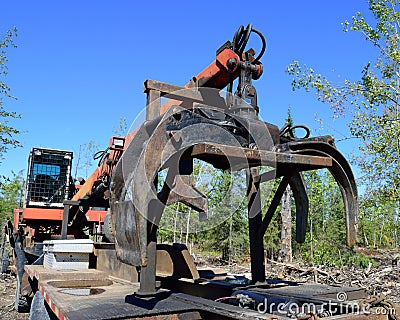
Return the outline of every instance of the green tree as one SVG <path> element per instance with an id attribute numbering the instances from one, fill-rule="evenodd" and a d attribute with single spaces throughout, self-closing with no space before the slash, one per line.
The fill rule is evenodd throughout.
<path id="1" fill-rule="evenodd" d="M 344 206 L 339 189 L 336 182 L 327 170 L 312 171 L 305 172 L 304 176 L 307 186 L 310 204 L 309 221 L 309 232 L 307 236 L 306 249 L 303 253 L 303 257 L 307 257 L 313 263 L 330 265 L 339 264 L 343 264 L 340 256 L 346 245 Z"/>
<path id="2" fill-rule="evenodd" d="M 216 169 L 211 165 L 201 161 L 195 160 L 193 173 L 195 186 L 208 197 L 208 217 L 207 221 L 200 221 L 198 214 L 183 203 L 176 203 L 166 208 L 162 217 L 158 234 L 162 242 L 179 242 L 186 243 L 190 249 L 193 243 L 199 251 L 210 253 L 214 253 L 229 261 L 233 260 L 247 254 L 249 249 L 249 244 L 247 218 L 247 201 L 245 197 L 246 186 L 244 172 L 229 172 Z M 164 182 L 166 173 L 162 172 L 159 176 L 159 191 Z"/>
<path id="3" fill-rule="evenodd" d="M 5 220 L 12 218 L 13 213 L 13 209 L 21 207 L 23 198 L 23 191 L 24 180 L 22 176 L 22 171 L 17 173 L 17 174 L 13 172 L 12 178 L 2 178 L 0 181 L 0 220 L 2 225 Z"/>
<path id="4" fill-rule="evenodd" d="M 291 198 L 291 190 L 290 186 L 287 186 L 282 198 L 281 208 L 280 212 L 281 222 L 281 244 L 279 256 L 279 260 L 286 262 L 292 262 L 292 236 L 291 238 L 292 230 L 292 221 Z M 291 108 L 289 104 L 287 113 L 287 117 L 285 121 L 289 126 L 293 126 L 294 122 L 291 113 Z"/>
<path id="5" fill-rule="evenodd" d="M 9 86 L 5 83 L 4 79 L 8 73 L 7 61 L 8 63 L 7 52 L 8 47 L 16 47 L 14 40 L 17 34 L 15 28 L 11 30 L 8 30 L 5 36 L 0 41 L 0 142 L 1 140 L 0 148 L 0 161 L 2 160 L 5 152 L 11 147 L 15 147 L 20 146 L 20 142 L 14 137 L 19 134 L 19 130 L 10 125 L 9 124 L 9 120 L 13 118 L 20 118 L 20 115 L 15 112 L 7 111 L 4 107 L 4 99 L 13 99 L 15 98 L 11 95 Z"/>
<path id="6" fill-rule="evenodd" d="M 360 207 L 359 238 L 364 246 L 375 248 L 380 247 L 395 247 L 399 246 L 399 212 L 398 208 L 393 208 L 390 198 L 386 198 L 384 194 L 378 193 L 380 194 L 373 194 L 368 197 L 362 197 Z"/>
<path id="7" fill-rule="evenodd" d="M 375 61 L 366 63 L 360 73 L 360 78 L 356 81 L 345 80 L 338 84 L 333 81 L 296 61 L 287 67 L 287 72 L 293 77 L 292 84 L 293 89 L 315 90 L 319 100 L 330 105 L 334 112 L 335 116 L 350 112 L 352 116 L 349 126 L 352 135 L 361 140 L 360 153 L 355 160 L 363 173 L 359 180 L 364 185 L 366 190 L 362 204 L 374 207 L 382 201 L 392 207 L 391 212 L 398 220 L 400 203 L 400 166 L 399 162 L 400 152 L 400 58 L 400 36 L 399 32 L 400 24 L 400 12 L 398 12 L 400 5 L 398 0 L 369 0 L 369 9 L 376 21 L 368 22 L 361 12 L 357 12 L 351 20 L 343 23 L 345 32 L 352 31 L 362 33 L 366 39 L 376 50 L 376 56 Z"/>
<path id="8" fill-rule="evenodd" d="M 128 133 L 128 129 L 129 129 L 127 122 L 127 118 L 125 117 L 120 117 L 118 125 L 118 127 L 113 129 L 113 133 L 118 136 L 123 137 Z"/>
<path id="9" fill-rule="evenodd" d="M 75 173 L 74 171 L 75 178 L 82 176 L 86 179 L 88 178 L 90 174 L 94 171 L 95 167 L 94 160 L 94 155 L 98 152 L 99 148 L 98 144 L 92 140 L 87 143 L 83 144 L 79 146 L 79 150 L 78 154 L 76 158 Z M 97 167 L 97 162 L 96 165 Z"/>
<path id="10" fill-rule="evenodd" d="M 346 224 L 344 212 L 344 205 L 339 187 L 333 177 L 325 168 L 324 170 L 310 171 L 303 173 L 306 184 L 309 201 L 309 213 L 308 230 L 304 244 L 300 244 L 293 241 L 293 248 L 294 256 L 303 260 L 304 262 L 314 264 L 322 264 L 328 266 L 333 266 L 354 265 L 363 267 L 367 267 L 372 260 L 354 251 L 346 245 Z M 379 228 L 376 228 L 379 237 Z"/>

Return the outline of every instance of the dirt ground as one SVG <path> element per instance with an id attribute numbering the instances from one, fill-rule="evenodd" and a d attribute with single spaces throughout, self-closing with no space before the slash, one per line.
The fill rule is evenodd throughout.
<path id="1" fill-rule="evenodd" d="M 365 288 L 369 296 L 378 296 L 382 293 L 386 296 L 386 300 L 396 303 L 396 305 L 400 305 L 400 250 L 363 250 L 362 252 L 373 259 L 375 263 L 370 265 L 366 268 L 352 267 L 328 267 L 321 265 L 306 265 L 298 262 L 288 263 L 284 263 L 268 260 L 266 262 L 266 278 L 306 283 L 315 283 L 348 287 L 358 287 Z M 217 258 L 203 257 L 198 256 L 195 260 L 198 267 L 215 267 L 222 268 L 234 274 L 243 274 L 250 277 L 250 263 L 231 263 L 228 268 L 227 261 L 223 261 Z"/>
<path id="2" fill-rule="evenodd" d="M 25 320 L 29 319 L 29 313 L 21 314 L 15 311 L 14 307 L 15 289 L 15 277 L 9 274 L 0 274 L 0 290 L 1 294 L 0 299 L 0 319 L 5 320 Z"/>

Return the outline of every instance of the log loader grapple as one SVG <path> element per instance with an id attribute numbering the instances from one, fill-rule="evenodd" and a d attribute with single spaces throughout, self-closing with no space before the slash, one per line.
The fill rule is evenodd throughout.
<path id="1" fill-rule="evenodd" d="M 149 80 L 144 83 L 147 96 L 147 121 L 138 128 L 116 166 L 112 176 L 110 205 L 115 235 L 116 255 L 126 263 L 140 268 L 140 295 L 151 295 L 157 293 L 155 265 L 157 230 L 165 206 L 174 202 L 183 201 L 203 215 L 207 215 L 207 199 L 192 185 L 193 160 L 198 159 L 208 162 L 218 169 L 234 171 L 242 170 L 246 172 L 248 184 L 247 190 L 252 282 L 265 281 L 263 237 L 287 186 L 291 185 L 296 205 L 296 240 L 304 243 L 308 213 L 308 200 L 301 172 L 309 170 L 327 168 L 335 178 L 341 190 L 345 206 L 348 246 L 356 243 L 357 191 L 355 180 L 349 164 L 336 148 L 332 137 L 312 137 L 294 138 L 294 128 L 287 125 L 281 130 L 276 126 L 260 120 L 256 89 L 252 82 L 260 77 L 263 70 L 260 59 L 265 51 L 265 38 L 260 32 L 250 25 L 245 28 L 241 27 L 235 34 L 232 42 L 225 43 L 217 52 L 216 61 L 182 88 Z M 260 184 L 273 179 L 282 179 L 265 216 L 261 211 L 261 197 Z M 251 33 L 258 34 L 262 43 L 262 48 L 256 57 L 253 49 L 244 52 Z M 166 168 L 168 173 L 161 191 L 157 192 L 156 182 L 159 171 Z M 160 97 L 169 97 L 176 100 L 160 106 Z M 233 81 L 238 78 L 237 91 L 232 95 Z M 260 174 L 259 166 L 267 166 L 270 170 Z M 220 90 L 227 86 L 225 99 Z"/>
<path id="2" fill-rule="evenodd" d="M 265 52 L 266 42 L 261 32 L 248 25 L 237 30 L 232 41 L 228 41 L 217 50 L 215 61 L 182 87 L 147 79 L 143 85 L 146 96 L 146 120 L 126 137 L 112 137 L 108 147 L 100 156 L 99 166 L 72 198 L 64 201 L 63 221 L 60 234 L 63 239 L 84 237 L 82 230 L 89 207 L 102 206 L 108 208 L 103 229 L 110 243 L 95 243 L 93 259 L 88 270 L 65 273 L 46 270 L 41 266 L 26 266 L 39 305 L 45 303 L 59 319 L 110 319 L 114 318 L 145 319 L 318 319 L 318 317 L 356 319 L 368 318 L 356 308 L 367 297 L 364 289 L 293 283 L 265 278 L 264 251 L 263 237 L 287 187 L 291 187 L 296 209 L 296 242 L 304 242 L 307 228 L 309 205 L 307 189 L 301 172 L 326 168 L 331 172 L 341 190 L 346 220 L 347 244 L 352 247 L 356 242 L 357 220 L 357 187 L 351 167 L 335 146 L 333 138 L 329 136 L 311 137 L 307 127 L 286 125 L 281 128 L 260 119 L 256 88 L 253 84 L 263 73 L 261 58 Z M 170 245 L 157 243 L 157 235 L 165 207 L 180 201 L 199 213 L 199 220 L 207 220 L 209 213 L 208 197 L 196 187 L 193 177 L 196 158 L 218 169 L 233 172 L 242 172 L 246 177 L 246 191 L 250 241 L 251 279 L 214 275 L 197 269 L 186 247 L 179 244 Z M 275 180 L 279 183 L 267 210 L 262 213 L 263 184 Z M 85 297 L 63 299 L 61 288 L 85 288 L 89 294 Z M 259 36 L 261 44 L 259 53 L 246 48 L 251 35 Z M 326 311 L 322 307 L 328 303 L 345 303 L 347 310 Z M 277 309 L 278 303 L 297 305 L 297 309 Z M 311 312 L 303 312 L 306 303 L 317 307 Z M 296 136 L 295 131 L 300 128 L 306 133 L 301 137 Z M 387 319 L 386 315 L 373 314 L 374 319 Z M 346 294 L 346 302 L 339 294 Z"/>

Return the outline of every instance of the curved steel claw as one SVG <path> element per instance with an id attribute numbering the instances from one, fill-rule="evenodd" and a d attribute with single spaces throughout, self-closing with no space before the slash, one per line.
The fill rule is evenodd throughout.
<path id="1" fill-rule="evenodd" d="M 296 173 L 291 176 L 289 183 L 290 187 L 292 191 L 295 202 L 296 210 L 296 241 L 299 243 L 304 243 L 306 234 L 308 217 L 309 207 L 309 200 L 307 195 L 305 183 L 303 177 L 301 173 Z"/>
<path id="2" fill-rule="evenodd" d="M 332 166 L 327 168 L 329 170 L 339 186 L 342 196 L 345 208 L 347 239 L 347 244 L 352 247 L 356 242 L 358 205 L 357 204 L 358 193 L 355 178 L 349 164 L 342 154 L 337 150 L 333 143 L 328 143 L 320 140 L 312 139 L 307 139 L 300 141 L 290 142 L 280 145 L 281 150 L 297 154 L 328 157 L 332 159 Z"/>
<path id="3" fill-rule="evenodd" d="M 292 171 L 289 173 L 284 170 L 271 170 L 261 174 L 258 181 L 261 183 L 285 176 L 288 177 L 280 182 L 280 186 L 274 196 L 265 215 L 264 220 L 259 231 L 259 237 L 263 238 L 274 213 L 275 213 L 283 195 L 283 192 L 289 184 L 295 201 L 296 213 L 296 241 L 299 243 L 304 243 L 307 229 L 307 225 L 309 208 L 309 201 L 304 180 L 302 174 L 299 172 Z"/>

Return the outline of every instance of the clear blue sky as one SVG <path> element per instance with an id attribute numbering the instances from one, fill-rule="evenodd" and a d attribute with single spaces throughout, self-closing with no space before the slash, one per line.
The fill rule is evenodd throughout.
<path id="1" fill-rule="evenodd" d="M 2 0 L 0 15 L 0 34 L 14 26 L 18 27 L 17 49 L 9 50 L 9 74 L 5 80 L 18 100 L 5 102 L 6 109 L 22 113 L 23 119 L 11 122 L 24 133 L 19 137 L 24 147 L 9 151 L 1 164 L 0 175 L 10 175 L 11 170 L 18 171 L 27 167 L 27 158 L 31 147 L 36 146 L 71 150 L 77 153 L 80 145 L 92 140 L 105 149 L 121 117 L 126 117 L 129 125 L 145 106 L 145 96 L 142 91 L 143 81 L 149 78 L 182 86 L 214 59 L 216 50 L 227 40 L 231 40 L 239 25 L 251 23 L 265 35 L 269 46 L 263 58 L 264 76 L 255 82 L 262 119 L 283 126 L 289 104 L 296 123 L 306 124 L 313 129 L 319 128 L 314 116 L 316 112 L 325 119 L 325 130 L 317 134 L 333 134 L 338 140 L 348 133 L 343 118 L 333 123 L 329 118 L 331 114 L 329 107 L 318 102 L 313 93 L 291 92 L 291 79 L 284 71 L 286 66 L 295 59 L 325 74 L 357 79 L 363 66 L 375 56 L 373 50 L 360 34 L 343 32 L 341 24 L 358 10 L 368 15 L 367 1 L 358 0 L 312 1 L 261 1 L 257 2 L 227 1 L 51 1 L 32 1 Z M 355 140 L 337 144 L 347 156 L 357 147 Z"/>

